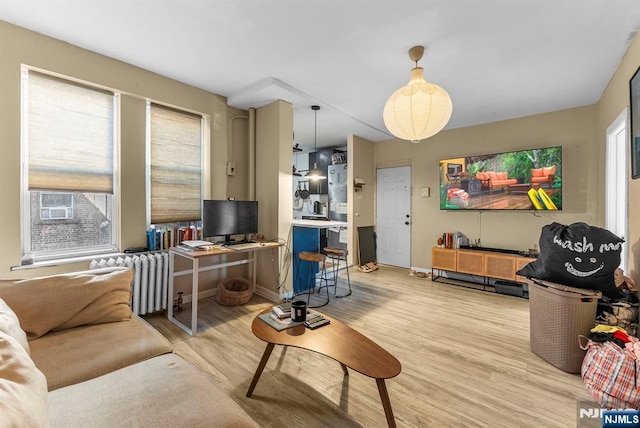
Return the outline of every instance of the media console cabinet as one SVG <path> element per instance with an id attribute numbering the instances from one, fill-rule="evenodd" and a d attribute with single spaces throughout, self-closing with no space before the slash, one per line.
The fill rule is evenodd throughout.
<path id="1" fill-rule="evenodd" d="M 442 271 L 446 271 L 479 276 L 483 277 L 485 281 L 483 285 L 487 285 L 490 278 L 506 281 L 505 286 L 509 287 L 509 283 L 525 283 L 526 278 L 515 273 L 529 263 L 536 259 L 504 250 L 504 252 L 494 249 L 490 251 L 472 248 L 461 248 L 457 249 L 434 247 L 432 251 L 432 282 L 442 277 Z"/>

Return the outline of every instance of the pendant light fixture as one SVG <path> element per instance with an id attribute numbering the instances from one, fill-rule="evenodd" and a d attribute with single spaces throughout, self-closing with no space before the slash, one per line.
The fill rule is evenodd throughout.
<path id="1" fill-rule="evenodd" d="M 311 180 L 327 179 L 326 175 L 321 171 L 317 168 L 317 162 L 314 162 L 313 169 L 308 172 L 305 177 Z M 311 108 L 314 112 L 315 117 L 314 136 L 314 151 L 318 152 L 317 151 L 317 112 L 321 107 L 317 105 L 312 105 Z"/>
<path id="2" fill-rule="evenodd" d="M 417 143 L 436 134 L 446 126 L 452 114 L 452 102 L 447 92 L 439 86 L 425 81 L 423 75 L 423 68 L 417 66 L 418 61 L 422 58 L 424 51 L 424 46 L 414 46 L 409 51 L 409 57 L 416 65 L 411 71 L 409 83 L 396 91 L 388 98 L 384 107 L 383 116 L 384 122 L 389 131 L 398 138 Z"/>

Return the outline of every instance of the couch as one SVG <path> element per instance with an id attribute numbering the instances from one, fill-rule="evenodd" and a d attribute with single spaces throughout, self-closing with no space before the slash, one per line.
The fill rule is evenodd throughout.
<path id="1" fill-rule="evenodd" d="M 132 270 L 124 268 L 102 269 L 23 280 L 0 280 L 0 427 L 165 427 L 254 427 L 258 426 L 231 397 L 218 386 L 210 376 L 173 353 L 171 344 L 145 321 L 132 313 L 129 304 L 131 290 Z"/>
<path id="2" fill-rule="evenodd" d="M 555 180 L 556 168 L 554 164 L 553 166 L 534 169 L 531 170 L 531 176 L 530 181 L 532 184 L 536 183 L 541 186 L 545 185 L 550 188 Z"/>
<path id="3" fill-rule="evenodd" d="M 513 184 L 517 184 L 517 179 L 514 178 L 510 179 L 508 177 L 507 172 L 495 172 L 491 171 L 485 172 L 478 171 L 475 178 L 481 181 L 481 185 L 483 190 L 489 190 L 489 194 L 494 190 L 508 188 L 508 186 Z"/>

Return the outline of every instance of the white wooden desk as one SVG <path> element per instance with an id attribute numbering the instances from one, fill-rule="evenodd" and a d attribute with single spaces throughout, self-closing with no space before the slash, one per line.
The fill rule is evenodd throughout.
<path id="1" fill-rule="evenodd" d="M 198 250 L 190 251 L 177 247 L 170 248 L 169 253 L 169 276 L 168 293 L 169 297 L 168 308 L 168 319 L 193 337 L 197 332 L 198 298 L 199 282 L 199 273 L 204 271 L 215 270 L 245 264 L 251 264 L 251 271 L 252 290 L 255 291 L 256 281 L 256 255 L 258 251 L 279 248 L 280 244 L 276 242 L 264 242 L 249 248 L 236 250 L 228 248 L 216 246 L 206 250 Z M 174 278 L 186 275 L 192 275 L 191 321 L 189 327 L 174 317 L 173 307 L 174 289 Z M 200 267 L 199 260 L 204 258 L 217 257 L 234 254 L 246 254 L 248 258 L 226 262 L 215 263 L 211 265 Z M 175 261 L 175 257 L 180 257 L 191 261 L 191 269 L 179 271 L 174 271 Z"/>

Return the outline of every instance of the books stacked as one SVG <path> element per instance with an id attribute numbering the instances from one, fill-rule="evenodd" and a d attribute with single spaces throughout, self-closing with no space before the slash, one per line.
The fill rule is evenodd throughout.
<path id="1" fill-rule="evenodd" d="M 284 302 L 272 307 L 272 313 L 276 318 L 280 320 L 284 320 L 290 318 L 291 316 L 291 304 L 290 302 L 286 303 Z"/>

